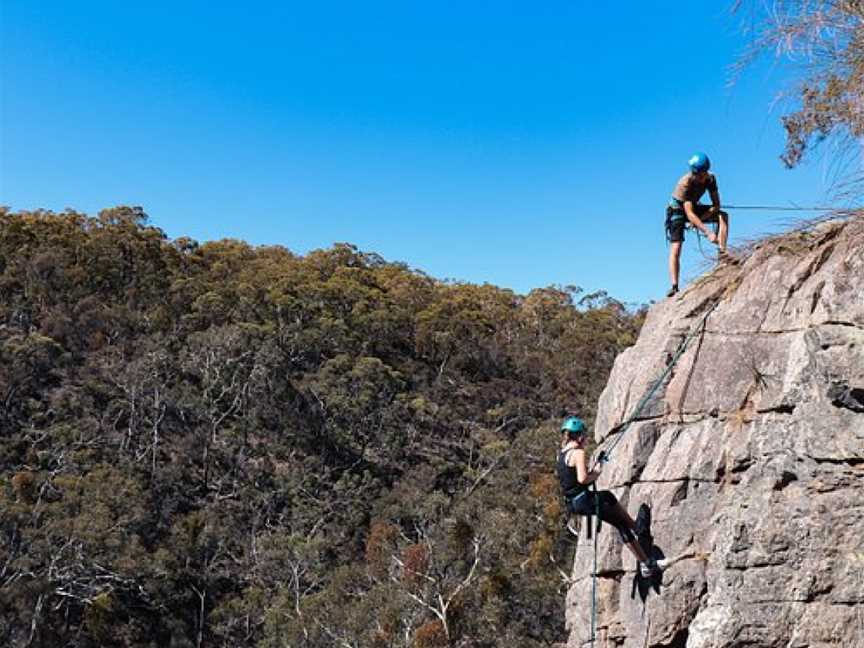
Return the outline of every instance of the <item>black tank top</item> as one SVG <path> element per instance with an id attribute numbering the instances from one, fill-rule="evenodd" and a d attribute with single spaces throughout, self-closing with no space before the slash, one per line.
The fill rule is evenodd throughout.
<path id="1" fill-rule="evenodd" d="M 576 468 L 567 465 L 566 458 L 568 453 L 577 449 L 575 448 L 559 449 L 557 461 L 557 473 L 561 487 L 564 496 L 569 498 L 578 495 L 588 488 L 584 485 L 579 483 Z"/>

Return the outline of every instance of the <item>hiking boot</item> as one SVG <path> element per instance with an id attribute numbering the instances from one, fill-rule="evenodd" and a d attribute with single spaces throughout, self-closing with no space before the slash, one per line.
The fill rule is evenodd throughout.
<path id="1" fill-rule="evenodd" d="M 678 286 L 674 284 L 666 294 L 666 298 L 671 297 L 678 293 Z"/>

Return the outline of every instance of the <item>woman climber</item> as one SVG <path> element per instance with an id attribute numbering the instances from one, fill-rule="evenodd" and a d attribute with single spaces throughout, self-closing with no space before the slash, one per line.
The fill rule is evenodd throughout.
<path id="1" fill-rule="evenodd" d="M 599 477 L 603 464 L 599 462 L 593 471 L 588 470 L 586 452 L 584 448 L 587 440 L 587 428 L 581 419 L 571 416 L 564 420 L 561 427 L 562 437 L 557 459 L 557 472 L 568 509 L 573 514 L 590 516 L 599 513 L 600 519 L 612 525 L 618 530 L 621 540 L 630 550 L 639 562 L 639 572 L 645 578 L 655 578 L 660 575 L 661 569 L 656 560 L 648 555 L 642 545 L 647 544 L 650 551 L 650 530 L 645 519 L 640 516 L 639 522 L 634 521 L 610 491 L 589 490 L 589 486 Z"/>

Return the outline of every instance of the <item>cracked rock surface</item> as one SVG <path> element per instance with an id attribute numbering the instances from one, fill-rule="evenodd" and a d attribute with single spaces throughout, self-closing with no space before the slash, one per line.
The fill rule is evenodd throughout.
<path id="1" fill-rule="evenodd" d="M 612 490 L 633 516 L 642 501 L 652 506 L 654 543 L 670 560 L 659 594 L 636 580 L 635 561 L 608 525 L 598 535 L 597 645 L 627 648 L 864 647 L 864 217 L 767 240 L 748 252 L 742 263 L 720 267 L 696 281 L 682 294 L 652 307 L 636 345 L 619 356 L 599 404 L 595 436 L 602 449 L 617 439 L 621 426 L 653 381 L 659 377 L 682 340 L 715 301 L 720 300 L 663 385 L 619 441 L 597 485 Z M 590 634 L 592 546 L 583 536 L 579 541 L 567 601 L 568 648 L 586 645 Z"/>

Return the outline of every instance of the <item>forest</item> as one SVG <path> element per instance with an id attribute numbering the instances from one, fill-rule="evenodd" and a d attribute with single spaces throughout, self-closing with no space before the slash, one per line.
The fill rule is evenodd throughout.
<path id="1" fill-rule="evenodd" d="M 187 238 L 170 239 L 137 207 L 116 207 L 97 214 L 0 211 L 0 644 L 11 646 L 325 647 L 384 648 L 547 646 L 564 638 L 563 611 L 569 561 L 554 466 L 560 416 L 575 412 L 589 421 L 616 354 L 635 341 L 645 310 L 627 308 L 603 292 L 585 294 L 574 286 L 536 289 L 524 296 L 496 286 L 443 281 L 344 243 L 300 256 L 281 246 L 256 247 L 234 239 L 200 243 Z"/>

